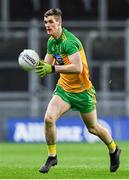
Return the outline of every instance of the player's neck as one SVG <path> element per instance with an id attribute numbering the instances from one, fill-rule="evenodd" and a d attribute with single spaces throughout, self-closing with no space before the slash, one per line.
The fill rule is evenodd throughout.
<path id="1" fill-rule="evenodd" d="M 56 40 L 61 36 L 62 32 L 62 27 L 60 27 L 57 33 L 54 35 L 53 36 Z"/>

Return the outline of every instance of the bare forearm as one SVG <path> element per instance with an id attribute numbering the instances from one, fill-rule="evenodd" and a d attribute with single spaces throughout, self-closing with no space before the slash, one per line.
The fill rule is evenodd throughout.
<path id="1" fill-rule="evenodd" d="M 71 64 L 67 65 L 55 65 L 55 72 L 64 73 L 77 73 L 78 74 L 82 72 L 82 68 L 81 67 L 74 64 Z"/>

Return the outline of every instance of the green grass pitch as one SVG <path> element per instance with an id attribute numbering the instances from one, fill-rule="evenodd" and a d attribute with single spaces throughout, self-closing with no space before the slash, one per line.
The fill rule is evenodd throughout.
<path id="1" fill-rule="evenodd" d="M 58 143 L 57 147 L 58 151 L 58 165 L 54 167 L 46 174 L 39 173 L 39 166 L 43 163 L 47 156 L 47 150 L 45 144 L 18 144 L 0 143 L 0 179 L 129 179 L 129 142 L 119 142 L 120 147 L 122 148 L 121 159 L 121 165 L 117 172 L 113 173 L 109 173 L 109 160 L 108 151 L 106 147 L 103 143 L 87 144 L 89 143 Z"/>

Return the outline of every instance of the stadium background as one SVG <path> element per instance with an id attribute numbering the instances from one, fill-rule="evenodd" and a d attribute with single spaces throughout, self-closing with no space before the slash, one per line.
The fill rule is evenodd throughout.
<path id="1" fill-rule="evenodd" d="M 42 117 L 44 114 L 47 104 L 51 98 L 51 94 L 55 86 L 58 76 L 57 74 L 53 75 L 49 75 L 43 79 L 39 79 L 34 73 L 28 73 L 19 68 L 17 61 L 18 55 L 23 49 L 30 48 L 35 49 L 43 58 L 46 51 L 46 46 L 47 36 L 43 24 L 43 15 L 46 10 L 53 7 L 58 7 L 62 9 L 63 15 L 63 23 L 65 27 L 69 29 L 79 37 L 82 41 L 87 54 L 91 79 L 97 91 L 97 102 L 98 116 L 101 122 L 109 129 L 116 140 L 129 140 L 129 55 L 129 0 L 69 0 L 71 1 L 63 0 L 0 0 L 0 141 L 31 142 L 42 142 Z M 84 128 L 84 126 L 79 119 L 80 118 L 78 113 L 69 111 L 60 121 L 58 125 L 59 141 L 72 141 L 76 142 L 85 141 L 91 142 L 96 141 L 96 138 L 89 136 Z M 73 139 L 73 133 L 76 134 Z"/>

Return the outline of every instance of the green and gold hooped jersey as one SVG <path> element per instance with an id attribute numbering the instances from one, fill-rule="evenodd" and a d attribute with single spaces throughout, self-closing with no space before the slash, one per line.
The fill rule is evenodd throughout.
<path id="1" fill-rule="evenodd" d="M 92 85 L 90 80 L 89 79 L 89 71 L 86 56 L 82 45 L 79 39 L 76 37 L 70 32 L 67 29 L 63 28 L 63 31 L 61 36 L 57 40 L 55 39 L 51 36 L 48 40 L 47 49 L 47 53 L 52 55 L 53 56 L 55 60 L 55 64 L 61 65 L 65 65 L 70 64 L 69 56 L 77 52 L 81 53 L 80 54 L 83 66 L 83 70 L 82 73 L 78 74 L 74 74 L 68 73 L 66 74 L 60 73 L 60 77 L 58 81 L 58 85 L 62 87 L 65 91 L 78 93 L 81 92 L 85 91 L 85 90 L 90 88 Z"/>

